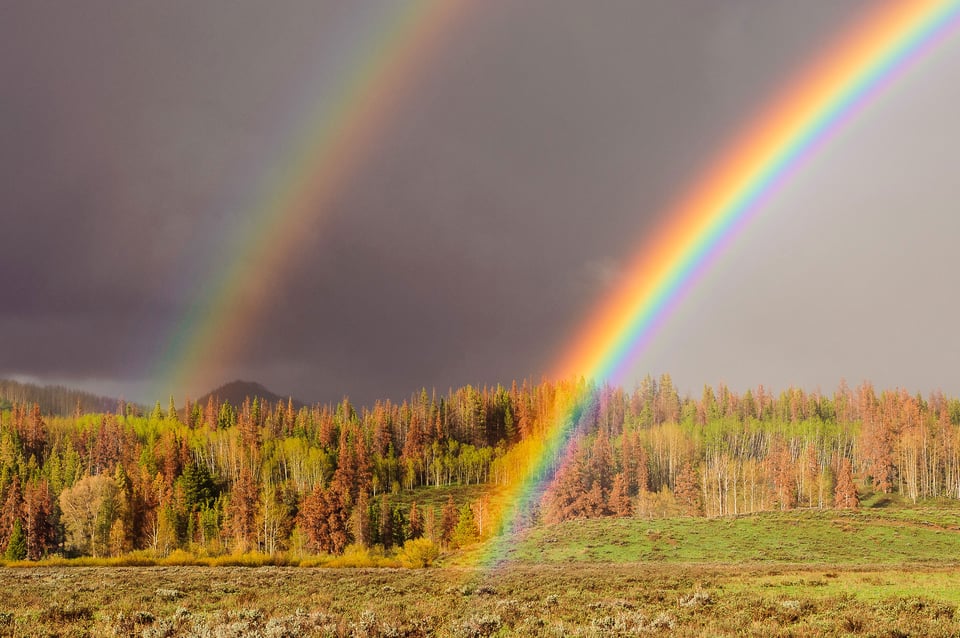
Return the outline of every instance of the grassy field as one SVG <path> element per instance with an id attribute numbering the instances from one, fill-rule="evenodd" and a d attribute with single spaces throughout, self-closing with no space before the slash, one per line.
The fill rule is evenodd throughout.
<path id="1" fill-rule="evenodd" d="M 874 565 L 939 563 L 960 561 L 960 511 L 948 515 L 941 511 L 916 509 L 912 510 L 827 511 L 779 512 L 724 519 L 687 518 L 644 521 L 633 519 L 601 519 L 570 521 L 557 525 L 534 528 L 507 553 L 510 560 L 528 563 L 627 562 L 734 564 L 773 562 L 813 564 Z M 469 555 L 458 559 L 469 564 Z"/>
<path id="2" fill-rule="evenodd" d="M 938 506 L 881 508 L 849 512 L 799 512 L 769 513 L 733 519 L 608 520 L 576 521 L 533 529 L 512 546 L 509 562 L 496 568 L 471 567 L 478 550 L 446 555 L 437 568 L 423 570 L 206 567 L 149 567 L 145 568 L 45 567 L 6 568 L 0 571 L 0 636 L 86 635 L 153 636 L 507 636 L 749 635 L 760 636 L 960 636 L 960 510 Z"/>
<path id="3" fill-rule="evenodd" d="M 548 565 L 515 565 L 492 572 L 458 568 L 419 570 L 341 570 L 298 568 L 51 568 L 5 570 L 0 628 L 4 635 L 281 636 L 478 636 L 501 635 L 550 636 L 620 636 L 669 632 L 673 635 L 831 636 L 835 635 L 914 636 L 951 636 L 960 633 L 957 610 L 960 575 L 953 569 L 923 567 L 910 569 L 777 567 L 628 564 L 601 565 L 586 563 L 570 566 Z"/>

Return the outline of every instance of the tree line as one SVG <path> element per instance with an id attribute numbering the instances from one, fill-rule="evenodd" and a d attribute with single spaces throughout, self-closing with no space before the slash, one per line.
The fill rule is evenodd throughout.
<path id="1" fill-rule="evenodd" d="M 85 412 L 111 412 L 119 404 L 116 399 L 100 396 L 59 385 L 45 386 L 19 382 L 7 379 L 0 379 L 0 410 L 9 410 L 13 403 L 26 404 L 31 405 L 37 402 L 44 414 L 70 415 L 79 408 Z"/>
<path id="2" fill-rule="evenodd" d="M 900 493 L 913 501 L 937 497 L 960 498 L 960 401 L 937 392 L 925 398 L 899 390 L 877 391 L 867 382 L 853 390 L 843 383 L 831 396 L 792 388 L 774 395 L 761 386 L 738 395 L 725 386 L 705 387 L 699 397 L 680 396 L 668 375 L 644 379 L 632 390 L 574 380 L 452 390 L 443 395 L 423 390 L 402 403 L 383 401 L 361 409 L 344 400 L 336 404 L 295 408 L 291 400 L 268 403 L 248 399 L 237 405 L 215 399 L 147 411 L 131 405 L 89 414 L 80 406 L 69 416 L 49 415 L 37 404 L 14 402 L 0 412 L 0 547 L 9 559 L 37 559 L 50 554 L 112 556 L 139 550 L 161 557 L 177 549 L 211 555 L 251 551 L 341 553 L 351 544 L 388 549 L 420 537 L 446 547 L 464 546 L 495 532 L 499 489 L 529 476 L 531 466 L 546 489 L 525 520 L 551 523 L 572 518 L 602 516 L 734 515 L 770 509 L 857 507 L 858 489 Z M 479 484 L 486 496 L 462 503 L 428 504 L 429 489 Z M 550 447 L 559 428 L 565 445 Z"/>

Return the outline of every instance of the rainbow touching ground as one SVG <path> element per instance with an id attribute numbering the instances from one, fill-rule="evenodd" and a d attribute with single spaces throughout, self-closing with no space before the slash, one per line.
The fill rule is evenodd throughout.
<path id="1" fill-rule="evenodd" d="M 906 0 L 879 4 L 787 83 L 681 195 L 676 205 L 662 216 L 664 225 L 646 239 L 624 271 L 621 284 L 595 310 L 550 372 L 553 379 L 583 379 L 576 394 L 560 408 L 509 490 L 495 527 L 502 532 L 514 529 L 541 497 L 576 428 L 580 413 L 590 404 L 595 383 L 617 382 L 631 359 L 637 357 L 688 292 L 778 188 L 831 135 L 918 58 L 955 32 L 960 16 L 960 0 Z M 201 280 L 196 304 L 188 311 L 165 346 L 154 377 L 163 389 L 187 388 L 211 362 L 222 363 L 243 344 L 260 317 L 271 286 L 281 278 L 306 229 L 315 229 L 328 213 L 332 202 L 369 154 L 372 146 L 387 130 L 398 100 L 426 70 L 432 54 L 473 4 L 463 0 L 420 0 L 404 4 L 370 48 L 350 60 L 333 105 L 308 115 L 301 144 L 280 167 L 270 167 L 276 178 L 250 207 L 230 257 Z M 480 565 L 495 565 L 504 559 L 511 535 L 503 532 L 481 554 Z"/>
<path id="2" fill-rule="evenodd" d="M 678 204 L 665 214 L 665 224 L 641 246 L 617 289 L 598 307 L 549 375 L 555 379 L 586 379 L 579 397 L 560 407 L 540 446 L 504 499 L 510 505 L 501 513 L 498 528 L 503 532 L 488 545 L 479 562 L 490 567 L 506 559 L 512 530 L 540 499 L 576 428 L 580 414 L 595 396 L 591 385 L 617 381 L 628 361 L 638 355 L 714 260 L 761 209 L 764 201 L 837 129 L 923 54 L 954 33 L 960 20 L 960 0 L 884 3 L 850 28 L 777 94 L 680 198 Z"/>

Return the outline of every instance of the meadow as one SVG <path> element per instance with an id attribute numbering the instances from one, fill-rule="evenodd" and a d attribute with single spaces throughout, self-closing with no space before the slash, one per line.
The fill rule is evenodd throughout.
<path id="1" fill-rule="evenodd" d="M 268 566 L 252 567 L 106 567 L 60 566 L 6 567 L 1 573 L 4 594 L 0 603 L 0 634 L 9 636 L 92 635 L 149 636 L 507 636 L 749 635 L 762 636 L 948 636 L 960 634 L 960 568 L 960 519 L 955 508 L 937 504 L 923 507 L 872 508 L 855 511 L 806 511 L 774 512 L 731 518 L 613 519 L 576 520 L 536 527 L 518 537 L 500 566 L 475 566 L 482 547 L 443 554 L 435 567 L 424 569 L 353 569 Z"/>

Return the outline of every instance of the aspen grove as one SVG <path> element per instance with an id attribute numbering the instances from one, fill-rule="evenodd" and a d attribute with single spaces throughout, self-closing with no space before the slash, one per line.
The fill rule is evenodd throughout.
<path id="1" fill-rule="evenodd" d="M 869 382 L 852 389 L 843 383 L 830 395 L 793 388 L 774 395 L 762 386 L 738 394 L 725 386 L 705 387 L 699 397 L 681 397 L 668 375 L 645 379 L 632 390 L 572 381 L 477 388 L 468 386 L 440 395 L 425 390 L 400 403 L 385 401 L 360 409 L 349 402 L 296 408 L 291 400 L 265 404 L 253 397 L 237 405 L 215 399 L 147 412 L 126 404 L 109 413 L 44 414 L 39 406 L 13 402 L 0 412 L 0 549 L 10 561 L 50 556 L 120 556 L 137 550 L 159 558 L 177 550 L 208 556 L 249 552 L 339 554 L 352 545 L 389 549 L 421 537 L 447 549 L 468 545 L 495 532 L 495 503 L 484 496 L 465 502 L 427 505 L 422 497 L 431 490 L 474 485 L 493 495 L 520 478 L 545 452 L 544 442 L 553 428 L 566 427 L 566 445 L 538 470 L 545 494 L 525 520 L 530 525 L 586 517 L 729 516 L 772 509 L 858 507 L 858 492 L 897 492 L 906 499 L 960 498 L 960 401 L 937 392 L 925 398 L 899 390 L 876 391 Z"/>

